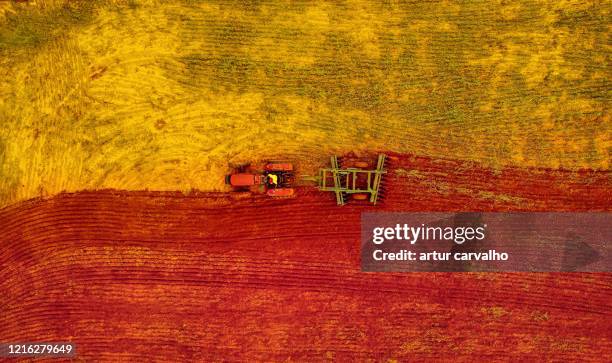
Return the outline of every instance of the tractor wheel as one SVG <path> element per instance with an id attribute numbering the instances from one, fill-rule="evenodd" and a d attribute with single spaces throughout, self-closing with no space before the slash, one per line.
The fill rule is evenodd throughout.
<path id="1" fill-rule="evenodd" d="M 294 195 L 294 189 L 292 188 L 274 188 L 272 189 L 268 189 L 266 194 L 269 196 L 274 197 L 290 197 Z"/>
<path id="2" fill-rule="evenodd" d="M 293 165 L 290 163 L 269 163 L 265 165 L 264 169 L 267 171 L 290 172 L 294 170 Z"/>

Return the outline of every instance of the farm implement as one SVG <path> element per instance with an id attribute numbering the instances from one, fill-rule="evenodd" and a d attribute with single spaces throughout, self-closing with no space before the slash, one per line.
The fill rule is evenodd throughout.
<path id="1" fill-rule="evenodd" d="M 369 200 L 370 203 L 376 204 L 380 194 L 380 190 L 383 174 L 387 173 L 384 167 L 385 163 L 386 155 L 379 153 L 377 161 L 376 169 L 366 169 L 369 163 L 362 161 L 356 161 L 350 162 L 343 168 L 340 167 L 337 156 L 330 157 L 331 167 L 319 169 L 318 177 L 313 178 L 318 184 L 318 190 L 335 193 L 337 205 L 345 205 L 349 197 L 355 200 Z"/>

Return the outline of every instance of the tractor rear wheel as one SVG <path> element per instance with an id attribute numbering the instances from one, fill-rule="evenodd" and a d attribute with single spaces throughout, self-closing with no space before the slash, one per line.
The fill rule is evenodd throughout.
<path id="1" fill-rule="evenodd" d="M 273 189 L 268 189 L 266 193 L 268 196 L 275 197 L 290 197 L 294 195 L 294 189 L 292 188 L 271 188 Z"/>

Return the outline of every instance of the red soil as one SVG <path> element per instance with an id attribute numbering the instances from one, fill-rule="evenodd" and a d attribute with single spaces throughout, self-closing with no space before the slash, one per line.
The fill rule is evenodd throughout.
<path id="1" fill-rule="evenodd" d="M 297 199 L 277 200 L 240 194 L 196 194 L 188 196 L 169 193 L 100 191 L 61 195 L 47 200 L 33 200 L 0 210 L 0 341 L 75 341 L 80 359 L 113 361 L 234 360 L 286 361 L 357 360 L 497 360 L 504 355 L 515 361 L 568 360 L 603 361 L 612 354 L 610 327 L 612 277 L 608 274 L 550 273 L 515 274 L 439 273 L 361 273 L 359 267 L 359 213 L 372 207 L 353 205 L 337 207 L 332 195 L 301 188 Z M 386 181 L 386 197 L 376 210 L 483 210 L 599 210 L 610 211 L 610 173 L 507 169 L 497 173 L 472 163 L 394 155 Z"/>

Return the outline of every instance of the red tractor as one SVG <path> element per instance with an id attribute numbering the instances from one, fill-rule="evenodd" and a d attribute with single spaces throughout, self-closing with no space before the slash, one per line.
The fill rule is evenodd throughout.
<path id="1" fill-rule="evenodd" d="M 249 189 L 256 188 L 263 189 L 268 196 L 277 197 L 289 197 L 294 195 L 294 189 L 290 187 L 293 182 L 293 165 L 289 163 L 269 163 L 264 166 L 263 172 L 251 173 L 244 171 L 244 168 L 239 168 L 238 173 L 227 175 L 225 179 L 226 184 L 239 188 Z"/>

